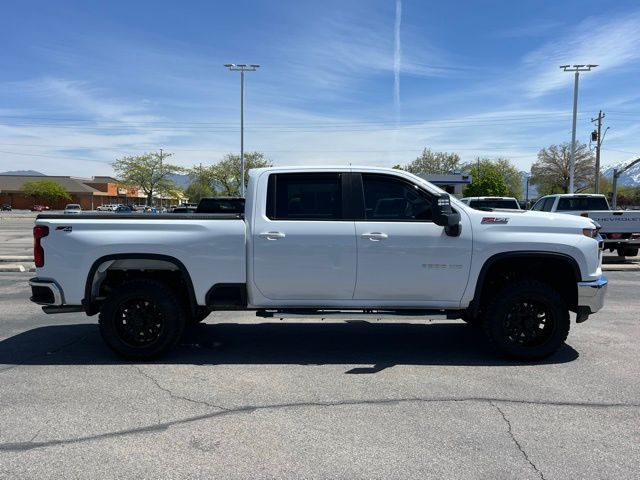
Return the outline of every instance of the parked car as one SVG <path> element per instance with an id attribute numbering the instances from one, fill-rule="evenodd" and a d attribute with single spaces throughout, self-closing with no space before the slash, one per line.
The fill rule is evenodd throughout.
<path id="1" fill-rule="evenodd" d="M 531 209 L 534 210 L 583 216 L 591 219 L 601 226 L 599 233 L 603 240 L 605 249 L 616 251 L 619 256 L 637 256 L 640 248 L 640 211 L 626 210 L 611 210 L 605 196 L 600 194 L 557 194 L 541 197 Z"/>
<path id="2" fill-rule="evenodd" d="M 98 211 L 114 211 L 117 209 L 117 205 L 111 204 L 107 204 L 99 206 L 95 209 Z"/>
<path id="3" fill-rule="evenodd" d="M 374 319 L 386 314 L 440 316 L 481 324 L 490 342 L 507 355 L 527 361 L 546 357 L 561 348 L 569 332 L 571 310 L 579 324 L 602 308 L 608 280 L 602 273 L 598 234 L 594 222 L 588 218 L 531 211 L 482 212 L 469 207 L 423 179 L 401 170 L 350 166 L 331 169 L 326 167 L 275 167 L 250 170 L 244 218 L 218 214 L 185 216 L 142 215 L 136 222 L 106 216 L 80 220 L 57 215 L 38 215 L 34 229 L 34 254 L 37 276 L 31 279 L 32 301 L 44 305 L 46 313 L 83 311 L 88 315 L 99 313 L 100 334 L 110 348 L 122 356 L 139 360 L 161 355 L 178 343 L 185 326 L 199 322 L 212 311 L 251 310 L 263 318 L 351 315 Z"/>
<path id="4" fill-rule="evenodd" d="M 34 205 L 31 209 L 32 212 L 42 212 L 46 210 L 47 209 L 45 206 L 39 205 Z"/>
<path id="5" fill-rule="evenodd" d="M 127 205 L 118 205 L 115 211 L 117 213 L 132 213 L 132 211 L 133 211 L 131 207 Z"/>
<path id="6" fill-rule="evenodd" d="M 230 214 L 240 215 L 245 213 L 245 199 L 242 197 L 207 197 L 201 199 L 195 213 Z"/>
<path id="7" fill-rule="evenodd" d="M 196 208 L 190 207 L 176 207 L 171 210 L 171 213 L 177 214 L 181 214 L 196 213 Z"/>
<path id="8" fill-rule="evenodd" d="M 11 204 L 2 204 L 0 209 L 3 211 L 11 211 L 12 209 L 12 208 Z"/>
<path id="9" fill-rule="evenodd" d="M 81 205 L 77 204 L 67 204 L 65 207 L 63 214 L 80 214 L 82 211 Z"/>
<path id="10" fill-rule="evenodd" d="M 155 207 L 146 206 L 143 211 L 143 213 L 146 213 L 157 214 L 158 212 L 157 208 Z"/>
<path id="11" fill-rule="evenodd" d="M 472 208 L 480 210 L 507 209 L 520 210 L 520 205 L 516 198 L 510 197 L 491 197 L 485 196 L 483 197 L 466 197 L 461 199 L 462 202 L 468 205 Z"/>

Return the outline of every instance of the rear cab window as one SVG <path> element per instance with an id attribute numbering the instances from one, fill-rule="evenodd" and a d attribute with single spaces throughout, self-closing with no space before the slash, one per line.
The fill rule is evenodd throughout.
<path id="1" fill-rule="evenodd" d="M 485 199 L 481 200 L 470 200 L 468 205 L 474 208 L 489 208 L 512 209 L 519 209 L 519 205 L 516 200 L 504 199 Z"/>
<path id="2" fill-rule="evenodd" d="M 601 197 L 561 197 L 559 201 L 557 211 L 582 211 L 605 210 L 609 210 L 608 204 L 605 198 Z"/>
<path id="3" fill-rule="evenodd" d="M 315 173 L 291 173 L 273 174 L 269 176 L 266 212 L 267 217 L 272 220 L 322 221 L 343 220 L 342 173 Z"/>

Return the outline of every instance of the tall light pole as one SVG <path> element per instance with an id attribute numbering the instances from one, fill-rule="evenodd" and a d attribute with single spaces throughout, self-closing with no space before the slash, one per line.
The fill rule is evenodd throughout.
<path id="1" fill-rule="evenodd" d="M 241 166 L 241 196 L 245 197 L 244 174 L 245 169 L 244 166 L 244 75 L 245 71 L 255 71 L 261 66 L 257 64 L 224 64 L 230 71 L 239 71 L 241 79 L 240 97 L 241 109 L 241 129 L 240 127 L 241 135 L 241 144 L 240 148 Z"/>
<path id="2" fill-rule="evenodd" d="M 585 65 L 561 65 L 560 67 L 566 72 L 575 72 L 573 107 L 573 119 L 572 136 L 569 173 L 570 175 L 570 180 L 569 193 L 574 193 L 575 162 L 576 140 L 577 105 L 578 99 L 579 73 L 589 71 L 593 68 L 597 67 L 598 65 L 589 64 Z"/>

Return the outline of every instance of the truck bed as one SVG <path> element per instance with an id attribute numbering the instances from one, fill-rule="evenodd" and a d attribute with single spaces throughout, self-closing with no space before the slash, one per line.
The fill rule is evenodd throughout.
<path id="1" fill-rule="evenodd" d="M 58 220 L 63 219 L 67 220 L 74 219 L 103 220 L 199 220 L 231 220 L 244 218 L 244 214 L 209 214 L 199 213 L 183 214 L 161 213 L 157 214 L 139 213 L 128 213 L 124 214 L 113 212 L 103 212 L 99 213 L 82 213 L 74 215 L 64 214 L 39 214 L 36 219 L 41 220 L 56 219 Z"/>
<path id="2" fill-rule="evenodd" d="M 65 293 L 65 304 L 79 305 L 84 297 L 88 274 L 96 265 L 109 261 L 122 261 L 131 257 L 160 260 L 166 257 L 177 260 L 180 268 L 184 268 L 190 273 L 193 283 L 195 296 L 199 304 L 204 305 L 207 292 L 214 285 L 220 283 L 246 283 L 246 222 L 237 215 L 212 214 L 122 214 L 107 212 L 100 214 L 42 214 L 37 217 L 36 225 L 48 227 L 48 234 L 41 239 L 45 254 L 44 266 L 39 269 L 39 277 L 56 279 Z"/>

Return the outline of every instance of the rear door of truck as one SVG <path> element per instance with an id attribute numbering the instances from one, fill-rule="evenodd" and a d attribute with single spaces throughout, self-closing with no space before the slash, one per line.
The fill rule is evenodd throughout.
<path id="1" fill-rule="evenodd" d="M 266 196 L 266 201 L 257 202 L 258 210 L 254 212 L 252 237 L 253 251 L 253 283 L 264 297 L 275 300 L 351 300 L 355 289 L 357 259 L 355 229 L 353 217 L 348 218 L 349 171 L 334 171 L 301 173 L 295 172 L 278 172 L 268 173 L 267 191 L 257 193 L 260 200 Z"/>

